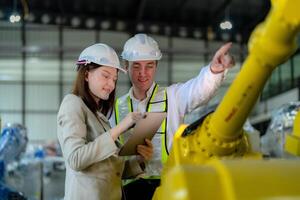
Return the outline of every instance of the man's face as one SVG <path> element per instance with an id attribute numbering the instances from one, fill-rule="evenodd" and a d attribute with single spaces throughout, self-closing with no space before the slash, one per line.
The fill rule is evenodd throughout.
<path id="1" fill-rule="evenodd" d="M 139 90 L 143 92 L 146 92 L 151 86 L 154 80 L 157 66 L 157 61 L 153 60 L 150 60 L 146 61 L 135 61 L 129 62 L 129 67 L 128 72 L 129 70 L 129 76 L 134 87 Z"/>

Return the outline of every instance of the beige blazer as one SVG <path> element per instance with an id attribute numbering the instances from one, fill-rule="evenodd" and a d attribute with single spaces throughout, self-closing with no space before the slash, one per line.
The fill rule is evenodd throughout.
<path id="1" fill-rule="evenodd" d="M 65 195 L 65 200 L 81 200 L 85 199 L 94 200 L 110 200 L 121 199 L 121 178 L 124 167 L 124 158 L 117 155 L 119 149 L 109 133 L 110 127 L 109 122 L 105 116 L 98 111 L 97 118 L 85 104 L 80 97 L 69 93 L 63 100 L 60 107 L 57 118 L 57 133 L 59 142 L 61 146 L 66 166 Z M 143 173 L 137 162 L 131 161 L 128 166 L 133 168 L 128 171 L 136 174 Z"/>

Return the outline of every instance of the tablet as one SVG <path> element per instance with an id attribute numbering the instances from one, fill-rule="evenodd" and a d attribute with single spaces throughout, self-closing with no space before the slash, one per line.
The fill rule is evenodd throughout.
<path id="1" fill-rule="evenodd" d="M 166 112 L 146 112 L 145 114 L 145 118 L 139 120 L 134 127 L 132 132 L 130 136 L 120 150 L 119 154 L 120 156 L 137 155 L 137 145 L 144 144 L 145 144 L 145 138 L 151 140 L 161 125 L 161 124 L 165 118 L 166 118 L 167 114 Z"/>

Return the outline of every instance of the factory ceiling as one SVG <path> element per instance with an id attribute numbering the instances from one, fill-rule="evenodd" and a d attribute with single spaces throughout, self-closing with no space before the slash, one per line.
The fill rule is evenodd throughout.
<path id="1" fill-rule="evenodd" d="M 225 38 L 238 41 L 246 42 L 251 32 L 256 25 L 263 20 L 270 8 L 270 4 L 269 0 L 41 0 L 0 0 L 0 10 L 2 13 L 2 19 L 8 20 L 10 15 L 14 11 L 23 12 L 31 23 L 54 24 L 60 24 L 64 27 L 70 27 L 84 29 L 102 29 L 122 31 L 133 34 L 137 32 L 146 32 L 161 35 L 168 35 L 177 37 L 190 37 L 204 39 L 220 39 Z M 232 25 L 232 29 L 221 29 L 219 24 L 229 21 Z"/>

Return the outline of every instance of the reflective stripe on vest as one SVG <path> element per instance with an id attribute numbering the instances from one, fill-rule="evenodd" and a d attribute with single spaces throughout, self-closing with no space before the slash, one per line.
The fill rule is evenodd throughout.
<path id="1" fill-rule="evenodd" d="M 157 83 L 154 88 L 146 109 L 147 112 L 167 112 L 167 96 L 166 89 L 164 89 L 163 94 L 163 98 L 161 99 L 156 99 L 158 88 L 159 87 Z M 157 133 L 161 134 L 161 159 L 162 163 L 165 163 L 167 159 L 168 155 L 168 153 L 166 141 L 167 134 L 166 133 L 167 127 L 166 129 L 167 124 L 166 121 L 167 119 L 165 118 L 162 123 L 159 129 L 158 129 Z"/>
<path id="2" fill-rule="evenodd" d="M 163 94 L 162 97 L 157 97 L 157 93 L 159 89 L 159 85 L 155 84 L 153 91 L 150 97 L 150 99 L 147 105 L 146 110 L 148 112 L 167 112 L 168 107 L 167 106 L 167 96 L 166 89 L 163 90 Z M 133 112 L 133 109 L 132 100 L 128 94 L 125 99 L 118 98 L 115 104 L 115 119 L 117 125 L 129 112 Z M 165 163 L 167 159 L 168 155 L 167 144 L 167 136 L 166 132 L 167 128 L 167 119 L 168 118 L 164 119 L 160 127 L 157 132 L 157 134 L 161 134 L 161 159 L 162 163 Z M 122 144 L 129 138 L 127 137 L 125 138 L 123 133 L 120 137 L 120 140 Z M 127 104 L 126 108 L 124 105 L 126 105 Z"/>

